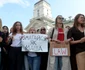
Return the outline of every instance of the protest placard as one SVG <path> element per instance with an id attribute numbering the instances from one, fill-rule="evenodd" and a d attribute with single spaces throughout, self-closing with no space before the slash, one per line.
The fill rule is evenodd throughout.
<path id="1" fill-rule="evenodd" d="M 68 44 L 64 43 L 59 44 L 59 43 L 52 41 L 50 43 L 50 55 L 53 56 L 70 56 L 70 47 L 68 42 Z"/>
<path id="2" fill-rule="evenodd" d="M 46 39 L 47 35 L 43 34 L 24 34 L 22 40 L 21 41 L 22 47 L 22 51 L 26 51 L 35 52 L 48 52 L 48 40 Z"/>

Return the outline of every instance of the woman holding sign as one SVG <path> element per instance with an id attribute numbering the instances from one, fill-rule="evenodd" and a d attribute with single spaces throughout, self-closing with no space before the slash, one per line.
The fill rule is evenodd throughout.
<path id="1" fill-rule="evenodd" d="M 71 39 L 67 39 L 67 31 L 69 30 L 65 29 L 64 28 L 63 22 L 64 18 L 60 15 L 59 14 L 56 18 L 55 23 L 55 28 L 50 29 L 48 33 L 48 37 L 49 37 L 54 41 L 59 44 L 65 43 L 68 44 L 70 40 Z M 49 53 L 48 64 L 47 70 L 71 70 L 70 59 L 70 57 L 68 56 L 64 56 L 60 55 L 56 56 L 57 55 L 53 56 L 52 57 Z"/>
<path id="2" fill-rule="evenodd" d="M 85 25 L 84 27 L 85 22 L 85 18 L 83 14 L 79 14 L 75 16 L 74 23 L 73 27 L 70 29 L 67 36 L 68 36 L 68 38 L 72 39 L 70 42 L 71 45 L 75 45 L 73 47 L 75 48 L 76 56 L 77 66 L 78 70 L 85 70 Z"/>
<path id="3" fill-rule="evenodd" d="M 48 55 L 48 52 L 42 52 L 41 55 L 41 61 L 40 70 L 46 70 L 47 68 Z M 43 26 L 40 30 L 41 35 L 42 34 L 46 34 L 46 28 L 44 27 Z"/>
<path id="4" fill-rule="evenodd" d="M 10 69 L 8 70 L 22 70 L 23 66 L 22 67 L 23 63 L 23 56 L 21 50 L 21 41 L 23 34 L 23 32 L 22 23 L 18 21 L 16 22 L 15 22 L 13 26 L 13 30 L 12 35 L 10 35 L 11 40 L 12 38 L 12 42 L 11 47 L 9 53 L 10 65 Z"/>
<path id="5" fill-rule="evenodd" d="M 28 61 L 30 70 L 40 70 L 40 64 L 41 58 L 40 53 L 30 52 L 28 52 Z M 32 34 L 36 34 L 38 32 L 34 29 L 36 28 L 33 28 L 33 27 L 29 29 L 28 33 Z"/>

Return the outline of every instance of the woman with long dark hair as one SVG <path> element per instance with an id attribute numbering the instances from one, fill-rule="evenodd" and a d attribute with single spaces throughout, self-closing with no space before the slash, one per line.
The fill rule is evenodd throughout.
<path id="1" fill-rule="evenodd" d="M 21 40 L 23 36 L 23 30 L 22 23 L 18 21 L 14 23 L 13 27 L 13 31 L 11 36 L 9 37 L 13 40 L 12 41 L 11 47 L 9 52 L 10 64 L 10 69 L 8 70 L 22 70 L 23 66 L 23 58 L 24 58 L 22 53 L 21 50 Z"/>
<path id="2" fill-rule="evenodd" d="M 75 46 L 72 46 L 76 49 L 74 49 L 75 51 L 74 55 L 76 52 L 76 58 L 77 66 L 78 70 L 85 70 L 85 27 L 84 26 L 85 22 L 84 24 L 85 20 L 84 15 L 82 14 L 77 14 L 75 17 L 74 21 L 74 25 L 73 26 L 69 31 L 67 36 L 69 36 L 67 37 L 71 39 L 70 44 Z"/>
<path id="3" fill-rule="evenodd" d="M 7 41 L 8 43 L 9 31 L 9 30 L 7 26 L 3 26 L 2 29 L 2 34 L 3 38 L 2 45 L 2 70 L 8 70 L 8 64 L 9 66 L 8 62 L 8 58 L 9 48 Z"/>

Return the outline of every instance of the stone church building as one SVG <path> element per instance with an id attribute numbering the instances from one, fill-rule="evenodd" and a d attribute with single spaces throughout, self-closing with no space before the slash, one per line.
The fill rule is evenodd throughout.
<path id="1" fill-rule="evenodd" d="M 53 27 L 54 27 L 55 19 L 54 20 L 52 16 L 51 5 L 45 0 L 39 0 L 38 2 L 34 4 L 33 17 L 34 18 L 30 19 L 30 22 L 25 29 L 27 31 L 32 27 L 33 27 L 38 30 L 39 29 L 42 27 L 45 27 L 47 29 L 47 33 L 49 29 Z M 64 24 L 65 28 L 66 26 L 70 26 L 70 28 L 73 24 L 73 20 L 66 20 L 65 22 L 64 20 Z M 60 15 L 60 14 L 59 13 L 59 15 Z M 57 16 L 57 15 L 56 14 L 56 16 Z"/>
<path id="2" fill-rule="evenodd" d="M 30 21 L 29 25 L 27 25 L 27 27 L 25 29 L 26 31 L 30 29 L 32 27 L 33 27 L 38 30 L 39 29 L 42 27 L 44 27 L 48 30 L 47 31 L 52 27 L 54 26 L 53 23 L 54 23 L 54 19 L 52 17 L 51 5 L 46 1 L 44 0 L 39 0 L 38 2 L 34 4 L 33 17 Z"/>

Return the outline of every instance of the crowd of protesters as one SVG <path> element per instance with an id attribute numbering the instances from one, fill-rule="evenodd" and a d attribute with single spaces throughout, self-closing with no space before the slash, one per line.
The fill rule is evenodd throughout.
<path id="1" fill-rule="evenodd" d="M 33 27 L 32 27 L 26 32 L 23 31 L 23 27 L 21 22 L 19 21 L 17 21 L 15 22 L 9 32 L 9 28 L 7 26 L 3 26 L 1 31 L 0 32 L 0 70 L 85 70 L 85 16 L 82 14 L 77 14 L 74 19 L 74 22 L 72 27 L 68 26 L 64 27 L 64 22 L 63 24 L 64 17 L 63 19 L 62 15 L 58 15 L 55 20 L 55 26 L 48 31 L 48 33 L 45 31 L 47 31 L 45 27 L 41 27 L 41 29 L 37 30 Z M 50 40 L 53 40 L 57 42 L 55 43 L 59 43 L 61 44 L 62 42 L 67 43 L 71 44 L 70 45 L 70 54 L 72 55 L 68 56 L 51 56 L 50 54 L 50 50 L 47 51 L 49 52 L 22 52 L 21 50 L 22 46 L 21 44 L 21 40 L 23 36 L 23 34 L 44 34 L 48 36 L 46 39 L 48 40 L 48 49 L 50 49 L 50 44 L 49 46 Z"/>

